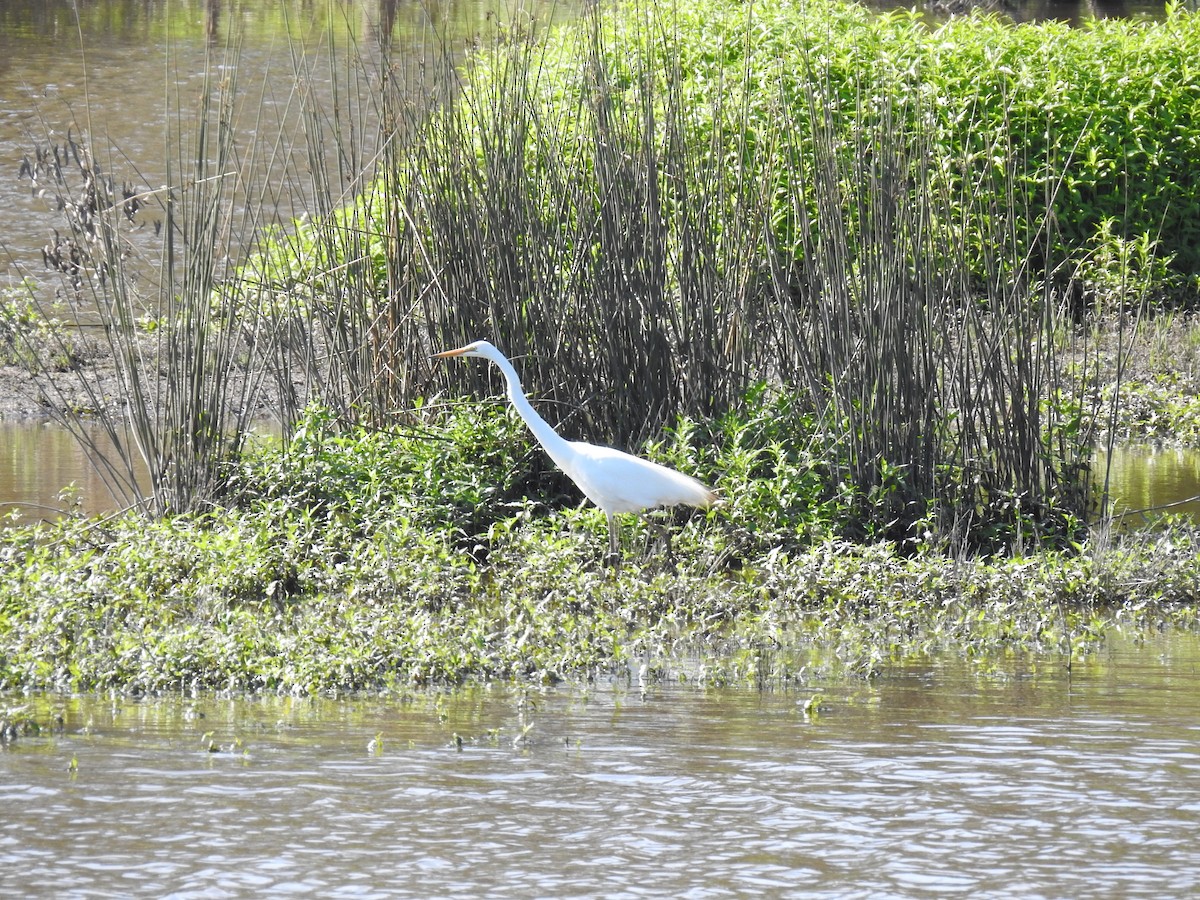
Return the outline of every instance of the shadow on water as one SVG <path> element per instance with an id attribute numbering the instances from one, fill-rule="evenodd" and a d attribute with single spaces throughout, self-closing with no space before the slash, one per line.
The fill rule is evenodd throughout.
<path id="1" fill-rule="evenodd" d="M 46 724 L 41 734 L 22 734 L 0 751 L 0 891 L 12 897 L 37 884 L 58 896 L 295 894 L 373 896 L 729 896 L 1182 897 L 1200 889 L 1200 752 L 1200 637 L 1175 633 L 1138 642 L 1114 634 L 1101 654 L 1073 660 L 1008 661 L 983 673 L 960 659 L 935 659 L 890 669 L 879 679 L 819 684 L 771 693 L 661 686 L 641 695 L 621 682 L 547 691 L 497 686 L 387 698 L 141 699 L 43 695 L 8 701 Z M 825 711 L 807 717 L 805 703 L 819 690 Z"/>

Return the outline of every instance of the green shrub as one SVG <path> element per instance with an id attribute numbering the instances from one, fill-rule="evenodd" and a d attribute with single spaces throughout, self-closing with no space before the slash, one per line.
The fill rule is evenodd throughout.
<path id="1" fill-rule="evenodd" d="M 410 422 L 386 431 L 342 425 L 327 411 L 315 406 L 306 411 L 290 441 L 272 444 L 244 457 L 229 473 L 226 490 L 233 501 L 252 513 L 268 509 L 278 512 L 295 511 L 322 523 L 342 523 L 361 535 L 401 518 L 415 528 L 455 529 L 465 538 L 477 538 L 494 520 L 510 515 L 510 505 L 530 494 L 542 500 L 554 487 L 554 478 L 541 485 L 540 450 L 534 447 L 522 421 L 505 406 L 499 409 L 459 403 L 430 410 L 419 406 Z"/>
<path id="2" fill-rule="evenodd" d="M 1172 5 L 1162 21 L 1099 18 L 1078 29 L 1054 21 L 1016 26 L 991 15 L 959 16 L 933 27 L 911 11 L 879 14 L 835 0 L 796 4 L 775 0 L 749 5 L 721 0 L 702 0 L 668 14 L 651 5 L 627 3 L 607 17 L 600 46 L 613 109 L 640 116 L 645 73 L 658 73 L 660 103 L 677 102 L 687 107 L 691 146 L 716 154 L 736 154 L 771 182 L 782 185 L 788 176 L 776 130 L 781 115 L 794 133 L 788 139 L 811 151 L 815 131 L 829 126 L 844 140 L 881 110 L 906 111 L 897 130 L 927 132 L 935 167 L 951 176 L 964 201 L 983 209 L 1008 210 L 1015 204 L 1027 250 L 1052 208 L 1058 255 L 1081 254 L 1103 222 L 1117 220 L 1127 241 L 1148 235 L 1181 272 L 1200 273 L 1200 198 L 1197 188 L 1200 136 L 1196 115 L 1200 99 L 1200 18 Z M 572 92 L 587 85 L 579 54 L 566 51 L 581 39 L 567 28 L 554 39 L 539 83 L 547 104 L 573 104 Z M 675 71 L 682 75 L 678 90 L 664 89 Z M 777 222 L 792 222 L 786 207 L 774 210 Z M 787 205 L 791 194 L 782 189 L 776 196 Z"/>

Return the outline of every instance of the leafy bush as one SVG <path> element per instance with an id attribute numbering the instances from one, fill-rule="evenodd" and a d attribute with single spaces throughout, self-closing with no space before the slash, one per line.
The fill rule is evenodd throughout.
<path id="1" fill-rule="evenodd" d="M 1078 29 L 1053 21 L 1015 26 L 997 16 L 972 14 L 932 27 L 913 11 L 879 15 L 854 4 L 822 1 L 798 4 L 773 0 L 748 6 L 723 0 L 702 0 L 665 15 L 652 5 L 626 4 L 608 18 L 600 46 L 613 108 L 637 117 L 643 107 L 645 73 L 658 73 L 660 103 L 677 102 L 688 108 L 689 143 L 716 156 L 730 153 L 783 188 L 788 177 L 776 126 L 783 116 L 802 151 L 810 150 L 820 128 L 830 128 L 844 140 L 882 110 L 906 111 L 896 130 L 926 132 L 935 167 L 951 176 L 961 198 L 983 210 L 1014 211 L 1022 219 L 1023 256 L 1042 229 L 1042 219 L 1052 210 L 1057 255 L 1081 253 L 1104 222 L 1117 220 L 1127 241 L 1148 235 L 1182 273 L 1200 274 L 1200 194 L 1197 190 L 1200 132 L 1195 113 L 1200 84 L 1200 17 L 1170 5 L 1163 20 L 1098 19 Z M 550 104 L 570 103 L 588 66 L 563 49 L 579 39 L 565 30 L 547 56 L 543 99 Z M 777 193 L 776 222 L 790 222 L 788 190 Z M 679 87 L 664 89 L 676 71 L 682 75 Z"/>
<path id="2" fill-rule="evenodd" d="M 463 538 L 477 538 L 494 521 L 509 514 L 511 504 L 529 494 L 544 500 L 555 482 L 538 483 L 544 468 L 522 421 L 503 406 L 500 411 L 460 403 L 435 409 L 418 408 L 410 422 L 386 431 L 342 425 L 329 412 L 315 406 L 306 411 L 290 441 L 273 444 L 245 456 L 230 473 L 225 490 L 237 504 L 252 513 L 297 511 L 319 523 L 339 523 L 362 535 L 401 519 L 413 528 L 456 529 Z"/>
<path id="3" fill-rule="evenodd" d="M 709 555 L 720 546 L 703 520 L 680 531 L 672 567 L 650 558 L 611 573 L 596 564 L 597 535 L 579 526 L 600 517 L 569 512 L 531 518 L 523 513 L 495 522 L 488 535 L 493 547 L 486 575 L 454 543 L 449 529 L 416 528 L 399 519 L 364 534 L 283 506 L 250 516 L 235 509 L 148 524 L 138 517 L 7 533 L 0 547 L 0 690 L 261 691 L 294 693 L 369 690 L 499 679 L 559 680 L 619 674 L 652 660 L 651 677 L 694 677 L 703 682 L 785 683 L 798 672 L 797 657 L 869 676 L 894 656 L 958 648 L 980 659 L 1017 650 L 1060 653 L 1072 657 L 1097 646 L 1107 625 L 1123 619 L 1142 626 L 1176 622 L 1194 627 L 1200 557 L 1195 534 L 1183 529 L 1120 549 L 1091 544 L 1084 552 L 984 561 L 925 554 L 909 558 L 890 545 L 823 540 L 809 546 L 754 551 L 732 571 Z"/>

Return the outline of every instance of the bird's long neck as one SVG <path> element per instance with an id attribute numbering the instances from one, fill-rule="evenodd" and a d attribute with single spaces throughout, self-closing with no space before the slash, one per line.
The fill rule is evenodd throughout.
<path id="1" fill-rule="evenodd" d="M 510 401 L 536 438 L 555 462 L 561 467 L 570 453 L 569 443 L 556 432 L 536 411 L 529 402 L 522 388 L 518 374 L 506 358 L 493 359 L 504 375 L 507 383 L 507 391 Z"/>

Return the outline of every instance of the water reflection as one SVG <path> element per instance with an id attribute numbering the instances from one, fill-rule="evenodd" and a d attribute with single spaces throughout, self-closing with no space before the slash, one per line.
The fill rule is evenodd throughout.
<path id="1" fill-rule="evenodd" d="M 0 422 L 0 525 L 25 524 L 56 519 L 73 507 L 88 515 L 114 511 L 119 505 L 77 441 L 64 427 L 48 422 Z M 102 440 L 98 428 L 94 438 Z"/>
<path id="2" fill-rule="evenodd" d="M 1095 471 L 1102 477 L 1106 466 L 1110 466 L 1109 473 L 1113 513 L 1123 527 L 1139 527 L 1154 523 L 1166 515 L 1183 516 L 1200 523 L 1200 450 L 1190 448 L 1170 449 L 1133 445 L 1117 448 L 1110 454 L 1098 453 Z"/>
<path id="3" fill-rule="evenodd" d="M 489 687 L 403 699 L 109 700 L 68 696 L 25 701 L 64 716 L 64 733 L 20 738 L 0 757 L 0 889 L 42 882 L 58 896 L 275 894 L 304 893 L 357 896 L 713 896 L 797 893 L 806 896 L 1186 896 L 1200 888 L 1200 845 L 1195 840 L 1200 801 L 1200 639 L 1170 634 L 1140 646 L 1116 636 L 1101 656 L 1067 667 L 1054 659 L 1012 664 L 983 676 L 956 659 L 897 669 L 876 681 L 818 685 L 800 692 L 756 693 L 657 687 L 644 698 L 618 684 L 548 692 Z M 802 703 L 819 688 L 829 708 L 815 721 L 805 718 Z"/>

